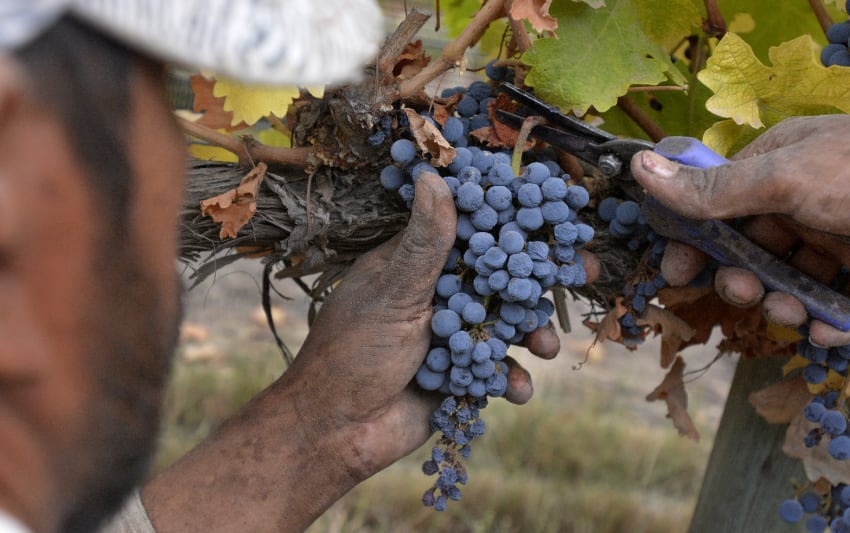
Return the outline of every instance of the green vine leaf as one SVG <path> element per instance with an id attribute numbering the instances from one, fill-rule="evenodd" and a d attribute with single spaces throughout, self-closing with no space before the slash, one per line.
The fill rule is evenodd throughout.
<path id="1" fill-rule="evenodd" d="M 526 81 L 545 100 L 583 115 L 591 106 L 603 112 L 615 105 L 618 97 L 626 93 L 631 85 L 640 84 L 653 85 L 671 79 L 677 84 L 684 85 L 685 79 L 671 62 L 667 51 L 650 37 L 643 25 L 641 13 L 650 4 L 648 0 L 610 0 L 605 8 L 593 9 L 585 3 L 559 2 L 549 11 L 559 22 L 556 38 L 539 39 L 524 60 L 532 67 Z M 673 0 L 665 4 L 665 12 L 674 12 L 678 9 L 670 4 L 691 3 L 691 0 Z"/>
<path id="2" fill-rule="evenodd" d="M 769 127 L 790 116 L 813 115 L 850 111 L 850 71 L 841 67 L 824 67 L 819 63 L 817 46 L 809 35 L 805 35 L 768 50 L 772 66 L 766 66 L 760 62 L 749 45 L 739 36 L 730 32 L 721 41 L 698 78 L 715 93 L 706 103 L 707 109 L 718 115 L 755 128 Z"/>

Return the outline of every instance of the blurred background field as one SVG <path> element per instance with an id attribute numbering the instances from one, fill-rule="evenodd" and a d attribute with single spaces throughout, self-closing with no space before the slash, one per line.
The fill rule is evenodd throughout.
<path id="1" fill-rule="evenodd" d="M 686 531 L 734 368 L 734 361 L 723 357 L 706 372 L 689 376 L 689 409 L 703 438 L 697 443 L 680 437 L 667 418 L 664 403 L 648 403 L 643 399 L 661 380 L 665 372 L 658 367 L 658 344 L 651 341 L 634 353 L 608 343 L 591 349 L 588 364 L 574 370 L 592 344 L 592 336 L 580 323 L 580 315 L 588 310 L 577 303 L 571 307 L 574 333 L 562 337 L 563 352 L 553 361 L 540 361 L 525 353 L 513 353 L 533 374 L 536 394 L 528 404 L 519 407 L 497 399 L 483 412 L 488 433 L 475 444 L 470 464 L 470 479 L 460 502 L 452 502 L 444 514 L 420 505 L 421 494 L 432 481 L 420 472 L 421 462 L 429 456 L 431 443 L 355 489 L 329 510 L 310 528 L 311 533 L 332 532 L 450 531 L 455 532 L 671 532 Z M 284 369 L 283 359 L 273 341 L 260 306 L 260 264 L 255 261 L 243 261 L 218 272 L 214 278 L 187 293 L 186 318 L 166 404 L 165 426 L 156 463 L 159 470 L 186 452 L 243 403 L 274 380 Z M 307 297 L 289 281 L 280 288 L 291 300 L 275 297 L 274 308 L 278 331 L 292 350 L 297 350 L 307 333 Z M 684 351 L 689 370 L 698 369 L 714 358 L 712 345 Z"/>

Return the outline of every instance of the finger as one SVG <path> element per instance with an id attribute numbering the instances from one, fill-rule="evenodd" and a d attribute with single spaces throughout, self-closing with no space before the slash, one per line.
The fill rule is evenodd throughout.
<path id="1" fill-rule="evenodd" d="M 560 340 L 551 321 L 545 326 L 537 329 L 526 335 L 524 342 L 525 347 L 533 354 L 543 359 L 552 359 L 560 352 Z"/>
<path id="2" fill-rule="evenodd" d="M 783 169 L 778 169 L 772 161 L 782 149 L 773 152 L 714 167 L 703 169 L 678 164 L 650 151 L 639 152 L 632 160 L 632 171 L 636 179 L 646 188 L 648 193 L 684 216 L 697 219 L 720 219 L 773 212 L 792 213 L 798 208 L 799 191 Z"/>
<path id="3" fill-rule="evenodd" d="M 582 265 L 586 274 L 586 284 L 592 284 L 598 279 L 601 273 L 601 263 L 595 254 L 583 249 L 579 249 L 577 252 L 582 258 Z"/>
<path id="4" fill-rule="evenodd" d="M 679 241 L 671 240 L 667 242 L 661 264 L 661 274 L 670 286 L 675 287 L 679 287 L 684 286 L 691 282 L 703 269 L 708 261 L 708 256 L 704 253 L 691 246 Z"/>
<path id="5" fill-rule="evenodd" d="M 789 261 L 790 264 L 800 271 L 808 275 L 821 283 L 828 284 L 838 275 L 841 266 L 834 258 L 826 256 L 813 248 L 809 246 L 803 246 L 793 254 Z"/>
<path id="6" fill-rule="evenodd" d="M 809 337 L 812 342 L 820 346 L 828 347 L 841 346 L 850 344 L 850 331 L 843 332 L 823 322 L 817 320 L 813 320 L 809 329 Z"/>
<path id="7" fill-rule="evenodd" d="M 719 296 L 727 302 L 737 307 L 745 308 L 753 306 L 760 302 L 764 295 L 764 287 L 759 279 L 751 272 L 745 269 L 734 267 L 719 267 L 715 277 L 715 289 Z"/>
<path id="8" fill-rule="evenodd" d="M 510 369 L 507 376 L 508 382 L 505 394 L 505 399 L 510 402 L 519 405 L 527 403 L 533 395 L 533 385 L 530 373 L 525 369 L 514 359 L 510 357 L 506 357 L 505 361 L 508 365 Z"/>
<path id="9" fill-rule="evenodd" d="M 384 279 L 385 284 L 384 289 L 390 292 L 389 297 L 402 305 L 430 305 L 436 280 L 440 273 L 456 237 L 456 211 L 449 188 L 437 174 L 425 173 L 418 178 L 416 185 L 416 193 L 410 220 L 397 247 L 387 263 Z"/>
<path id="10" fill-rule="evenodd" d="M 792 229 L 786 219 L 776 215 L 766 215 L 750 218 L 742 229 L 742 233 L 769 252 L 778 257 L 783 258 L 799 243 L 799 237 Z"/>
<path id="11" fill-rule="evenodd" d="M 788 293 L 772 292 L 766 295 L 763 300 L 763 309 L 766 319 L 770 322 L 783 327 L 796 327 L 802 325 L 807 321 L 808 317 L 807 311 L 799 300 Z"/>

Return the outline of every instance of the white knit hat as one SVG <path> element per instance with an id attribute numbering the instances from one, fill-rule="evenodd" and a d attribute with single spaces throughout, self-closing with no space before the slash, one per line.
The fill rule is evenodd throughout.
<path id="1" fill-rule="evenodd" d="M 66 13 L 74 16 L 133 48 L 164 61 L 253 83 L 311 85 L 335 83 L 356 78 L 365 63 L 375 58 L 383 30 L 381 12 L 373 0 L 0 0 L 0 50 L 11 50 L 32 41 Z"/>

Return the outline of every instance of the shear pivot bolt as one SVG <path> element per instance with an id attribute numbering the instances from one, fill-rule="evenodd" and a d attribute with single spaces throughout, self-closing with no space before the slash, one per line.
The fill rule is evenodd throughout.
<path id="1" fill-rule="evenodd" d="M 611 177 L 620 174 L 623 165 L 621 160 L 613 154 L 604 154 L 599 157 L 597 166 L 606 177 Z"/>

